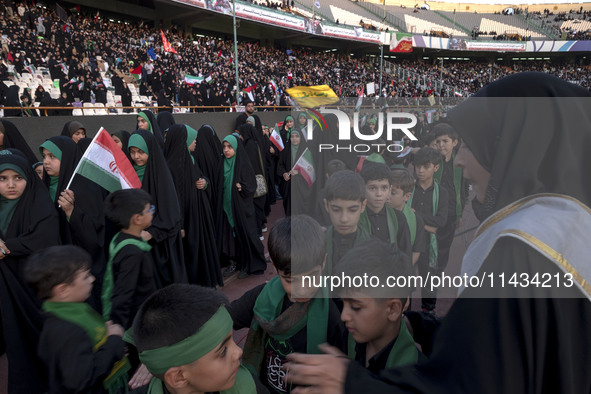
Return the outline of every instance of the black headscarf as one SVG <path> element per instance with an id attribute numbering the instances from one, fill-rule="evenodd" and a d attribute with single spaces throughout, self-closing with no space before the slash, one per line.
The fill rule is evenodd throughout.
<path id="1" fill-rule="evenodd" d="M 575 197 L 587 205 L 591 205 L 591 184 L 584 169 L 591 168 L 591 156 L 588 152 L 591 142 L 591 99 L 591 92 L 576 85 L 542 73 L 527 72 L 515 74 L 492 83 L 452 110 L 448 116 L 448 120 L 473 153 L 476 159 L 491 175 L 483 206 L 475 205 L 479 218 L 483 219 L 495 211 L 525 196 L 540 193 L 559 193 Z"/>
<path id="2" fill-rule="evenodd" d="M 37 157 L 29 146 L 16 126 L 12 122 L 5 120 L 0 120 L 0 133 L 4 133 L 4 149 L 12 148 L 17 149 L 23 153 L 26 157 L 30 165 L 34 164 L 38 161 Z"/>
<path id="3" fill-rule="evenodd" d="M 196 163 L 210 183 L 210 187 L 207 188 L 213 212 L 217 212 L 218 193 L 220 184 L 223 183 L 223 179 L 220 179 L 220 174 L 219 170 L 222 162 L 222 144 L 212 126 L 205 124 L 198 131 L 196 148 L 193 154 Z"/>
<path id="4" fill-rule="evenodd" d="M 128 149 L 128 142 L 130 137 L 130 133 L 124 130 L 120 130 L 109 134 L 112 136 L 117 136 L 121 141 L 123 146 L 122 149 L 127 156 L 129 154 Z"/>
<path id="5" fill-rule="evenodd" d="M 210 203 L 206 191 L 197 189 L 195 183 L 202 175 L 201 171 L 193 160 L 188 148 L 187 126 L 182 124 L 174 124 L 168 130 L 164 153 L 175 185 L 183 220 L 183 227 L 185 231 L 184 250 L 186 266 L 189 283 L 198 284 L 211 287 L 223 286 L 223 282 L 219 262 L 219 256 L 215 236 L 215 226 Z"/>
<path id="6" fill-rule="evenodd" d="M 40 302 L 25 283 L 23 273 L 26 259 L 33 252 L 59 244 L 58 218 L 46 189 L 23 155 L 2 153 L 0 157 L 0 164 L 11 164 L 21 168 L 27 179 L 27 185 L 15 209 L 5 234 L 0 234 L 11 253 L 3 259 L 0 265 L 0 307 L 4 329 L 4 338 L 8 360 L 11 366 L 8 378 L 8 391 L 13 392 L 43 392 L 45 368 L 36 356 L 36 349 L 43 322 L 40 310 Z"/>
<path id="7" fill-rule="evenodd" d="M 182 225 L 181 213 L 174 183 L 162 151 L 159 146 L 154 135 L 146 130 L 136 130 L 132 135 L 140 135 L 146 144 L 149 157 L 145 166 L 145 171 L 142 182 L 142 188 L 152 196 L 152 202 L 157 208 L 151 225 L 147 230 L 153 236 L 153 243 L 152 255 L 157 268 L 157 273 L 161 276 L 155 279 L 159 285 L 167 285 L 173 283 L 182 283 L 187 281 L 186 276 L 180 232 Z"/>
<path id="8" fill-rule="evenodd" d="M 138 111 L 138 116 L 142 116 L 147 118 L 151 128 L 151 131 L 154 136 L 159 146 L 162 150 L 164 146 L 164 136 L 155 116 L 152 111 L 148 110 L 144 110 L 139 112 Z M 136 129 L 140 129 L 139 128 L 136 121 Z"/>
<path id="9" fill-rule="evenodd" d="M 166 134 L 166 130 L 173 125 L 177 124 L 176 123 L 172 113 L 167 111 L 160 111 L 157 116 L 157 120 L 160 130 L 165 134 Z"/>

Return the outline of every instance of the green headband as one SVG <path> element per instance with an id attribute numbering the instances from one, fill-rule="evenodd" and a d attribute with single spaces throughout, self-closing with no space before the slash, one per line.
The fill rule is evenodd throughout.
<path id="1" fill-rule="evenodd" d="M 6 170 L 12 170 L 18 173 L 19 174 L 27 180 L 29 180 L 28 179 L 25 173 L 21 167 L 15 164 L 11 163 L 2 163 L 4 164 L 0 164 L 0 173 Z"/>
<path id="2" fill-rule="evenodd" d="M 198 133 L 196 130 L 191 127 L 187 125 L 186 127 L 187 133 L 187 140 L 186 142 L 188 148 L 196 139 L 198 134 Z"/>
<path id="3" fill-rule="evenodd" d="M 215 314 L 194 334 L 172 345 L 150 350 L 146 350 L 139 353 L 140 360 L 152 374 L 157 375 L 164 374 L 168 369 L 188 364 L 193 362 L 202 357 L 217 347 L 228 335 L 232 331 L 233 322 L 231 316 L 222 304 Z"/>
<path id="4" fill-rule="evenodd" d="M 42 156 L 43 154 L 43 148 L 47 149 L 50 152 L 61 161 L 62 159 L 62 152 L 60 148 L 53 142 L 49 140 L 47 140 L 41 145 L 40 146 L 39 150 Z"/>
<path id="5" fill-rule="evenodd" d="M 128 149 L 132 147 L 136 147 L 144 152 L 149 155 L 149 151 L 146 142 L 143 137 L 139 134 L 132 134 L 128 142 Z"/>
<path id="6" fill-rule="evenodd" d="M 153 131 L 150 119 L 148 117 L 144 112 L 140 112 L 139 111 L 138 116 L 142 118 L 146 121 L 147 121 L 148 125 L 148 131 L 152 132 L 153 134 Z"/>

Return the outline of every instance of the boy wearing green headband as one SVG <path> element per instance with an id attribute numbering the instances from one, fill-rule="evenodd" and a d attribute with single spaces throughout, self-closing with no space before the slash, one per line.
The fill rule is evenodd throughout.
<path id="1" fill-rule="evenodd" d="M 325 264 L 326 250 L 324 235 L 321 226 L 313 219 L 303 214 L 282 219 L 271 229 L 268 242 L 269 252 L 278 275 L 265 284 L 256 287 L 231 304 L 231 312 L 235 330 L 250 327 L 244 348 L 243 362 L 253 373 L 258 375 L 271 393 L 289 393 L 293 387 L 285 380 L 285 372 L 282 368 L 288 355 L 297 352 L 316 354 L 320 352 L 318 345 L 327 342 L 337 347 L 342 343 L 343 329 L 339 319 L 338 310 L 324 289 L 302 284 L 303 276 L 316 277 L 321 275 Z"/>
<path id="2" fill-rule="evenodd" d="M 343 281 L 344 286 L 337 289 L 337 294 L 342 297 L 343 307 L 341 318 L 349 333 L 348 340 L 344 348 L 349 358 L 357 361 L 376 375 L 383 369 L 415 364 L 419 356 L 419 352 L 403 318 L 404 307 L 412 291 L 411 287 L 402 283 L 395 287 L 373 287 L 369 285 L 350 287 Z M 335 275 L 352 277 L 368 275 L 385 280 L 389 277 L 407 278 L 414 273 L 409 261 L 390 245 L 377 239 L 371 239 L 352 249 L 343 257 L 335 271 Z"/>
<path id="3" fill-rule="evenodd" d="M 49 393 L 107 393 L 112 394 L 126 392 L 130 364 L 124 356 L 125 346 L 122 338 L 124 331 L 120 325 L 106 321 L 84 301 L 89 298 L 93 286 L 94 278 L 90 272 L 91 258 L 89 254 L 79 247 L 68 245 L 51 247 L 31 256 L 26 265 L 25 278 L 36 290 L 39 297 L 44 300 L 42 308 L 46 313 L 46 319 L 39 339 L 38 354 L 48 368 Z"/>
<path id="4" fill-rule="evenodd" d="M 267 392 L 240 363 L 242 351 L 233 340 L 232 320 L 226 308 L 227 300 L 223 294 L 212 289 L 193 285 L 173 284 L 155 293 L 145 301 L 134 320 L 133 331 L 133 340 L 138 351 L 140 360 L 154 376 L 147 390 L 137 391 L 152 394 L 214 393 L 251 394 Z"/>

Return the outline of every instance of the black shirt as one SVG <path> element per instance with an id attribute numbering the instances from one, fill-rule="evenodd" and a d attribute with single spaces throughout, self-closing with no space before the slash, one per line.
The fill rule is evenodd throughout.
<path id="1" fill-rule="evenodd" d="M 434 184 L 424 190 L 417 181 L 413 195 L 412 208 L 417 212 L 421 214 L 424 224 L 438 228 L 443 227 L 446 223 L 448 212 L 448 193 L 446 189 L 439 184 L 439 200 L 436 214 L 433 216 L 433 198 Z"/>
<path id="2" fill-rule="evenodd" d="M 448 192 L 448 217 L 456 217 L 456 192 L 454 182 L 454 167 L 453 160 L 451 159 L 447 162 L 443 161 L 442 166 L 442 175 L 440 185 L 444 187 Z"/>
<path id="3" fill-rule="evenodd" d="M 264 345 L 264 359 L 261 368 L 260 379 L 272 393 L 287 393 L 291 391 L 292 385 L 286 382 L 282 367 L 286 360 L 287 355 L 295 352 L 302 353 L 307 353 L 307 327 L 304 327 L 293 336 L 285 341 L 278 341 L 268 336 Z M 250 326 L 254 317 L 253 309 L 257 299 L 266 284 L 262 284 L 245 293 L 242 297 L 232 302 L 229 311 L 234 322 L 233 328 L 237 330 Z M 339 311 L 333 302 L 329 299 L 329 310 L 327 336 L 327 342 L 332 345 L 341 348 L 344 335 L 344 327 L 340 319 Z M 293 304 L 286 295 L 283 300 L 282 313 Z"/>
<path id="4" fill-rule="evenodd" d="M 390 241 L 389 236 L 389 231 L 387 223 L 386 209 L 385 205 L 380 212 L 376 213 L 371 210 L 372 209 L 367 209 L 367 213 L 369 220 L 371 224 L 371 231 L 373 236 L 387 243 L 391 242 Z"/>
<path id="5" fill-rule="evenodd" d="M 341 259 L 348 251 L 354 247 L 354 244 L 357 237 L 357 232 L 361 230 L 358 227 L 356 232 L 349 234 L 343 235 L 339 233 L 333 228 L 333 242 L 332 248 L 333 252 L 332 263 L 333 267 L 336 266 Z"/>

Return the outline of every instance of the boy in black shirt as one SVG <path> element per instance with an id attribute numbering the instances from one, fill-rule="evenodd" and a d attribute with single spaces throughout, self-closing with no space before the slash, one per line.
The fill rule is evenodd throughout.
<path id="1" fill-rule="evenodd" d="M 305 278 L 316 279 L 322 274 L 325 262 L 326 250 L 324 235 L 319 224 L 306 215 L 297 215 L 279 220 L 270 232 L 268 242 L 269 252 L 278 275 L 267 283 L 256 287 L 231 304 L 231 313 L 234 323 L 234 329 L 251 327 L 244 348 L 243 363 L 254 373 L 259 375 L 263 383 L 274 393 L 289 393 L 293 387 L 285 381 L 285 372 L 282 368 L 287 355 L 294 352 L 311 353 L 320 353 L 318 345 L 327 342 L 336 346 L 341 346 L 342 329 L 337 308 L 329 297 L 325 288 L 314 287 Z"/>
<path id="2" fill-rule="evenodd" d="M 386 204 L 389 199 L 391 192 L 391 172 L 387 165 L 379 163 L 366 162 L 363 167 L 360 173 L 365 182 L 367 204 L 366 209 L 361 215 L 360 220 L 360 225 L 374 237 L 388 243 L 396 245 L 399 250 L 410 258 L 412 251 L 412 247 L 410 239 L 410 232 L 405 217 L 402 213 L 391 208 Z"/>
<path id="3" fill-rule="evenodd" d="M 438 251 L 436 235 L 439 228 L 443 227 L 447 221 L 448 201 L 448 194 L 446 189 L 434 181 L 433 177 L 441 162 L 441 155 L 435 150 L 431 148 L 423 148 L 414 156 L 414 164 L 417 177 L 417 183 L 407 204 L 422 216 L 427 237 L 427 253 L 421 254 L 418 261 L 419 272 L 425 281 L 428 275 L 437 275 L 438 271 Z M 433 312 L 436 305 L 437 290 L 432 291 L 426 286 L 422 286 L 422 309 L 426 312 Z"/>
<path id="4" fill-rule="evenodd" d="M 350 170 L 343 170 L 335 173 L 327 180 L 324 197 L 324 206 L 330 218 L 332 225 L 325 231 L 327 252 L 326 265 L 326 271 L 330 276 L 334 267 L 346 252 L 372 236 L 366 230 L 358 225 L 361 215 L 366 208 L 365 183 L 360 175 Z"/>
<path id="5" fill-rule="evenodd" d="M 67 245 L 50 247 L 31 256 L 26 265 L 25 275 L 27 282 L 33 286 L 41 299 L 45 300 L 42 307 L 46 314 L 46 319 L 39 340 L 38 355 L 48 368 L 49 393 L 123 393 L 126 389 L 130 364 L 124 356 L 125 346 L 122 338 L 124 331 L 123 327 L 110 321 L 106 321 L 85 302 L 90 296 L 94 279 L 90 271 L 92 261 L 90 255 L 79 247 Z"/>
<path id="6" fill-rule="evenodd" d="M 102 293 L 103 317 L 108 320 L 112 320 L 127 329 L 131 327 L 135 315 L 140 306 L 156 289 L 154 278 L 154 265 L 150 252 L 151 246 L 141 238 L 141 232 L 150 226 L 156 209 L 151 203 L 151 196 L 142 189 L 127 189 L 113 192 L 105 199 L 105 210 L 107 218 L 120 227 L 121 231 L 114 236 L 109 247 L 109 258 L 104 279 Z"/>

